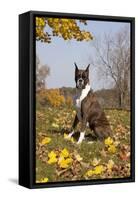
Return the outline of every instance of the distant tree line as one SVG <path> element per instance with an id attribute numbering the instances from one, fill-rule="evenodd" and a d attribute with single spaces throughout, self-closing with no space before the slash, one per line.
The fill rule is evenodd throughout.
<path id="1" fill-rule="evenodd" d="M 37 103 L 41 106 L 43 107 L 48 106 L 56 107 L 65 106 L 71 107 L 74 106 L 74 99 L 76 95 L 76 88 L 66 87 L 61 87 L 63 88 L 51 89 L 44 89 L 37 91 Z M 118 92 L 116 88 L 111 88 L 113 89 L 102 89 L 94 92 L 99 102 L 103 108 L 120 108 L 118 105 L 118 95 L 117 97 Z M 130 108 L 130 99 L 128 94 L 128 98 L 126 102 L 126 103 L 123 108 L 128 109 Z"/>
<path id="2" fill-rule="evenodd" d="M 125 105 L 124 103 L 123 107 L 120 107 L 118 100 L 118 89 L 115 87 L 114 87 L 110 89 L 101 89 L 94 92 L 94 93 L 96 96 L 99 102 L 103 108 L 122 108 L 129 109 L 130 107 L 130 94 L 128 94 L 126 99 L 125 100 Z M 67 97 L 65 96 L 70 96 L 74 102 L 74 98 L 76 94 L 76 88 L 65 87 L 61 87 L 63 88 L 60 88 L 60 92 L 63 96 Z"/>

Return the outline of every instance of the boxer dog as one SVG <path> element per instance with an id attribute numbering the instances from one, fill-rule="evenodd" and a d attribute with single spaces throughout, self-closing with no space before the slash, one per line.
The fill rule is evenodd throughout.
<path id="1" fill-rule="evenodd" d="M 102 140 L 112 135 L 112 132 L 108 121 L 105 114 L 98 101 L 90 86 L 89 75 L 89 64 L 85 70 L 80 69 L 79 70 L 75 62 L 75 74 L 76 90 L 77 92 L 75 100 L 76 112 L 77 110 L 76 115 L 72 126 L 71 131 L 68 136 L 70 138 L 74 133 L 75 128 L 79 122 L 81 123 L 80 134 L 80 136 L 77 143 L 80 144 L 83 140 L 84 139 L 86 126 L 88 125 L 91 130 L 93 130 L 94 134 L 101 140 Z"/>

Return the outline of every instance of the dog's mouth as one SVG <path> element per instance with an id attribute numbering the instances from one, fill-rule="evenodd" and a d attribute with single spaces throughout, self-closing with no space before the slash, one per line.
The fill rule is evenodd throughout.
<path id="1" fill-rule="evenodd" d="M 80 84 L 76 86 L 76 88 L 81 89 L 85 88 L 83 87 L 85 86 Z"/>
<path id="2" fill-rule="evenodd" d="M 80 89 L 84 88 L 84 80 L 82 79 L 78 79 L 77 82 L 76 86 L 79 90 Z"/>

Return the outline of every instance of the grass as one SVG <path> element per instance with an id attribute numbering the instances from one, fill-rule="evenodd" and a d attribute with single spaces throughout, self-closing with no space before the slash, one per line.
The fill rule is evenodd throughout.
<path id="1" fill-rule="evenodd" d="M 87 128 L 86 134 L 86 138 L 81 145 L 77 145 L 76 141 L 79 136 L 78 131 L 72 141 L 65 139 L 65 135 L 69 133 L 68 132 L 72 124 L 75 114 L 74 109 L 65 107 L 57 108 L 46 107 L 46 108 L 37 109 L 36 114 L 36 182 L 43 182 L 44 178 L 48 178 L 48 182 L 63 181 L 91 179 L 106 178 L 121 178 L 130 176 L 130 114 L 128 111 L 114 110 L 106 110 L 105 112 L 108 119 L 111 125 L 114 135 L 114 139 L 110 138 L 112 144 L 104 144 L 107 142 L 101 142 L 97 140 L 93 140 L 93 133 Z M 68 153 L 68 158 L 71 158 L 71 162 L 66 166 L 61 168 L 60 160 L 62 149 L 66 149 Z M 53 163 L 49 164 L 48 162 L 50 158 L 48 155 L 51 151 L 55 152 L 57 161 Z M 42 141 L 46 138 L 50 138 L 51 140 L 43 144 Z M 66 161 L 67 158 L 63 158 L 63 162 Z"/>

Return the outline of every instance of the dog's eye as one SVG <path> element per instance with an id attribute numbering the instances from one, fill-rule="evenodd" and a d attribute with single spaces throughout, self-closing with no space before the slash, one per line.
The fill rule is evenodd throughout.
<path id="1" fill-rule="evenodd" d="M 80 75 L 79 73 L 78 78 L 81 78 L 81 74 Z"/>
<path id="2" fill-rule="evenodd" d="M 87 78 L 85 74 L 84 75 L 83 73 L 82 78 L 85 78 L 83 79 Z"/>

